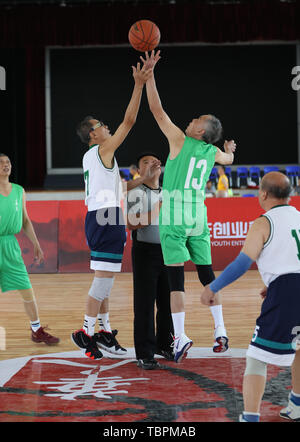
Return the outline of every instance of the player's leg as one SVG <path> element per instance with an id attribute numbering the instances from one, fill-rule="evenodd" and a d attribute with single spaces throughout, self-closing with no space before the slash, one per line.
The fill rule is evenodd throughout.
<path id="1" fill-rule="evenodd" d="M 255 360 L 261 361 L 279 366 L 291 366 L 294 362 L 295 364 L 293 371 L 294 376 L 293 381 L 298 392 L 299 384 L 298 371 L 299 369 L 298 360 L 295 361 L 295 344 L 294 339 L 299 327 L 299 310 L 300 306 L 298 293 L 300 284 L 300 274 L 286 274 L 278 277 L 269 285 L 265 298 L 262 304 L 260 316 L 257 318 L 255 330 L 254 334 L 247 351 L 247 356 Z M 280 412 L 281 417 L 285 417 L 294 420 L 300 418 L 299 407 L 296 403 L 292 404 L 290 400 L 287 408 Z M 245 379 L 246 384 L 245 387 L 247 392 L 250 397 L 251 387 L 247 385 L 247 379 Z M 257 385 L 257 390 L 261 392 L 263 382 Z M 251 374 L 262 375 L 259 373 L 249 373 Z"/>
<path id="2" fill-rule="evenodd" d="M 185 297 L 184 274 L 184 263 L 178 263 L 176 264 L 171 264 L 167 266 L 170 289 L 170 301 L 171 313 L 174 331 L 174 360 L 178 363 L 187 356 L 187 352 L 194 342 L 185 334 Z"/>
<path id="3" fill-rule="evenodd" d="M 165 265 L 167 266 L 170 289 L 170 301 L 172 318 L 174 330 L 174 361 L 179 362 L 187 355 L 187 351 L 193 343 L 185 334 L 185 301 L 184 274 L 184 262 L 190 259 L 189 253 L 186 247 L 185 229 L 181 226 L 171 227 L 160 225 L 160 236 L 163 255 Z"/>
<path id="4" fill-rule="evenodd" d="M 280 416 L 287 419 L 300 422 L 300 348 L 296 352 L 291 371 L 292 375 L 292 391 L 290 392 L 287 407 L 286 407 L 280 411 Z"/>
<path id="5" fill-rule="evenodd" d="M 240 421 L 247 422 L 258 422 L 260 417 L 260 410 L 261 402 L 264 392 L 266 383 L 267 367 L 266 363 L 251 357 L 247 356 L 246 361 L 246 369 L 244 374 L 243 385 L 243 391 L 244 409 L 243 413 L 240 417 Z"/>
<path id="6" fill-rule="evenodd" d="M 210 284 L 215 278 L 211 262 L 211 247 L 208 227 L 200 236 L 190 236 L 187 243 L 187 246 L 192 260 L 196 265 L 198 276 L 200 281 L 203 286 Z M 213 351 L 217 353 L 223 352 L 228 349 L 228 338 L 225 326 L 224 324 L 223 313 L 221 298 L 219 291 L 216 295 L 215 305 L 209 307 L 214 321 L 214 340 Z"/>
<path id="7" fill-rule="evenodd" d="M 112 332 L 110 324 L 109 315 L 109 298 L 107 298 L 102 302 L 97 318 L 98 318 L 99 326 L 99 331 L 103 330 L 111 333 Z"/>
<path id="8" fill-rule="evenodd" d="M 44 331 L 48 327 L 42 327 L 40 322 L 36 300 L 33 288 L 32 287 L 28 289 L 20 290 L 19 291 L 23 301 L 25 311 L 30 320 L 30 324 L 32 332 L 31 336 L 32 342 L 39 343 L 43 342 L 48 345 L 52 345 L 57 344 L 60 340 L 56 337 Z"/>
<path id="9" fill-rule="evenodd" d="M 100 308 L 103 302 L 108 299 L 113 286 L 115 273 L 121 271 L 122 260 L 126 235 L 124 221 L 120 208 L 112 208 L 89 212 L 86 214 L 85 231 L 88 244 L 91 250 L 91 259 L 90 268 L 95 271 L 94 278 L 88 294 L 84 319 L 84 323 L 82 329 L 75 332 L 71 335 L 73 342 L 81 348 L 85 348 L 87 356 L 94 359 L 99 359 L 103 356 L 98 346 L 111 352 L 120 351 L 121 348 L 117 342 L 115 336 L 116 334 L 105 332 L 95 334 L 95 327 Z M 100 220 L 107 220 L 106 224 L 99 223 Z M 122 352 L 126 352 L 124 348 Z"/>
<path id="10" fill-rule="evenodd" d="M 15 237 L 11 236 L 5 240 L 5 245 L 3 248 L 3 256 L 1 280 L 1 288 L 3 292 L 10 291 L 19 291 L 23 301 L 25 311 L 29 319 L 32 332 L 31 338 L 35 342 L 43 342 L 49 345 L 56 344 L 59 342 L 59 338 L 53 336 L 45 332 L 43 327 L 41 327 L 36 300 L 26 267 L 23 260 L 20 247 Z"/>

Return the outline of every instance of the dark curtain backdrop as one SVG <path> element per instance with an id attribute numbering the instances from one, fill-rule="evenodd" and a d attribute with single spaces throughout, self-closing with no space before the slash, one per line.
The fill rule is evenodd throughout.
<path id="1" fill-rule="evenodd" d="M 96 4 L 61 7 L 56 5 L 14 6 L 7 8 L 0 8 L 0 48 L 26 48 L 26 114 L 23 119 L 26 124 L 26 147 L 26 165 L 27 175 L 25 184 L 30 187 L 42 187 L 46 170 L 45 129 L 45 107 L 44 48 L 48 45 L 57 45 L 61 46 L 115 44 L 128 43 L 127 35 L 130 25 L 139 19 L 146 18 L 156 22 L 161 31 L 161 43 L 190 42 L 205 42 L 213 43 L 280 40 L 291 41 L 300 39 L 300 2 L 291 3 L 267 0 L 253 0 L 235 4 L 209 4 L 197 1 L 160 5 L 156 3 L 130 4 Z"/>

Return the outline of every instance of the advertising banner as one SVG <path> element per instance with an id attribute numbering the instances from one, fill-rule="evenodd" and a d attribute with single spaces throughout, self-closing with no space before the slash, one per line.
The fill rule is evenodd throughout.
<path id="1" fill-rule="evenodd" d="M 45 260 L 43 264 L 37 265 L 34 261 L 32 245 L 23 232 L 17 235 L 22 251 L 25 263 L 29 273 L 63 273 L 76 272 L 83 273 L 90 272 L 89 264 L 90 254 L 86 242 L 84 228 L 86 209 L 83 201 L 73 200 L 75 201 L 28 201 L 27 210 L 31 219 L 45 255 Z M 238 255 L 243 245 L 249 229 L 254 220 L 265 212 L 260 207 L 257 197 L 214 198 L 207 199 L 205 203 L 207 207 L 208 223 L 210 232 L 213 270 L 222 270 Z M 122 266 L 122 272 L 132 272 L 131 257 L 131 232 L 126 228 L 127 237 Z M 300 196 L 291 198 L 290 204 L 300 210 Z M 195 270 L 194 264 L 190 261 L 184 264 L 187 271 Z M 257 269 L 255 262 L 251 268 Z"/>

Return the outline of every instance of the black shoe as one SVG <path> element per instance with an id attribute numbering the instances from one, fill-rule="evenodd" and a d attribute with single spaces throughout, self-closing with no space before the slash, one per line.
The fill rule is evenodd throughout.
<path id="1" fill-rule="evenodd" d="M 103 354 L 102 353 L 98 348 L 95 338 L 95 336 L 91 337 L 91 340 L 86 349 L 85 353 L 87 357 L 94 360 L 98 360 L 103 358 Z"/>
<path id="2" fill-rule="evenodd" d="M 138 359 L 137 366 L 143 369 L 148 370 L 160 369 L 163 367 L 154 359 Z"/>
<path id="3" fill-rule="evenodd" d="M 95 336 L 92 337 L 86 334 L 86 332 L 82 329 L 71 334 L 71 338 L 75 345 L 77 345 L 79 348 L 87 350 L 85 352 L 86 356 L 94 360 L 98 359 L 96 360 L 102 359 L 103 355 L 99 350 L 96 343 Z"/>
<path id="4" fill-rule="evenodd" d="M 105 350 L 110 353 L 112 354 L 119 355 L 123 355 L 127 353 L 127 350 L 119 345 L 119 344 L 115 337 L 117 335 L 118 331 L 119 330 L 112 330 L 112 332 L 101 331 L 95 334 L 95 339 L 98 347 Z"/>
<path id="5" fill-rule="evenodd" d="M 76 331 L 71 334 L 71 339 L 75 345 L 82 349 L 86 349 L 89 343 L 90 343 L 91 338 L 88 334 L 87 336 L 86 332 L 82 329 Z"/>
<path id="6" fill-rule="evenodd" d="M 163 356 L 166 360 L 169 360 L 174 361 L 174 354 L 173 350 L 156 350 L 155 354 Z"/>

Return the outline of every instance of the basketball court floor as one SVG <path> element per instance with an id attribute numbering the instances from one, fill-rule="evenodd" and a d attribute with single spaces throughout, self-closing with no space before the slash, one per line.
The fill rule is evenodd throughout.
<path id="1" fill-rule="evenodd" d="M 167 423 L 236 422 L 243 408 L 242 393 L 242 382 L 245 365 L 245 353 L 252 336 L 262 300 L 258 294 L 262 284 L 258 271 L 249 271 L 242 278 L 223 290 L 223 314 L 230 341 L 230 349 L 222 354 L 213 354 L 213 321 L 209 309 L 200 303 L 201 286 L 195 272 L 186 272 L 186 334 L 195 342 L 185 360 L 180 364 L 157 357 L 162 366 L 160 370 L 141 370 L 136 364 L 133 341 L 132 274 L 126 273 L 117 274 L 110 302 L 110 321 L 113 329 L 118 329 L 118 339 L 121 345 L 128 349 L 126 357 L 116 357 L 104 352 L 105 356 L 101 361 L 91 361 L 71 342 L 70 335 L 72 331 L 82 327 L 86 298 L 92 278 L 92 274 L 64 274 L 30 275 L 37 299 L 42 326 L 48 325 L 50 333 L 60 337 L 60 343 L 52 347 L 30 341 L 30 330 L 21 299 L 17 293 L 1 294 L 0 334 L 0 422 L 43 422 L 154 423 Z M 290 368 L 269 367 L 266 388 L 261 409 L 261 422 L 286 422 L 279 417 L 279 412 L 286 404 L 291 385 Z"/>

